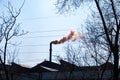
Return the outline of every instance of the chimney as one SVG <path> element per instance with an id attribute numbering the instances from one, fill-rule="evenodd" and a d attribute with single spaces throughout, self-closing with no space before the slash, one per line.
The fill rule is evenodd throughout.
<path id="1" fill-rule="evenodd" d="M 62 38 L 58 40 L 54 40 L 50 42 L 50 50 L 49 48 L 50 53 L 48 54 L 50 54 L 49 59 L 50 63 L 52 60 L 52 44 L 60 44 L 70 40 L 73 41 L 78 40 L 76 39 L 84 38 L 84 35 L 80 34 L 80 33 L 73 29 L 71 29 L 68 34 L 62 37 Z"/>
<path id="2" fill-rule="evenodd" d="M 50 42 L 50 46 L 49 53 L 50 51 L 49 57 L 49 61 L 52 62 L 52 42 Z"/>

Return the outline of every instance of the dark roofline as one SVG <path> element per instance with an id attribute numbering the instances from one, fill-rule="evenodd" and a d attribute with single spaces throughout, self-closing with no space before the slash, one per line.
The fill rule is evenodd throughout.
<path id="1" fill-rule="evenodd" d="M 52 69 L 56 70 L 56 71 L 60 69 L 60 64 L 54 63 L 55 62 L 45 61 L 47 60 L 44 61 L 39 64 L 38 64 L 32 68 L 35 69 L 43 69 L 43 71 L 47 71 L 51 71 Z M 49 68 L 49 69 L 48 70 L 48 68 Z M 44 70 L 45 69 L 47 70 Z M 51 69 L 51 70 L 50 70 L 50 69 Z"/>
<path id="2" fill-rule="evenodd" d="M 60 71 L 74 71 L 79 70 L 79 67 L 76 65 L 66 61 L 61 59 L 60 61 L 61 65 Z"/>
<path id="3" fill-rule="evenodd" d="M 4 70 L 3 64 L 0 64 L 0 70 Z M 7 69 L 11 68 L 9 67 L 11 66 L 6 64 L 5 66 Z"/>
<path id="4" fill-rule="evenodd" d="M 10 68 L 11 71 L 17 73 L 26 73 L 30 72 L 30 69 L 32 68 L 25 66 L 21 65 L 13 62 Z"/>

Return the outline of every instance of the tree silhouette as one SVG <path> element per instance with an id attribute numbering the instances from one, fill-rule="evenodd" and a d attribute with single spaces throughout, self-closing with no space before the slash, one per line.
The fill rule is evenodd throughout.
<path id="1" fill-rule="evenodd" d="M 7 7 L 6 5 L 7 11 L 8 13 L 2 15 L 4 16 L 0 16 L 0 44 L 1 44 L 3 48 L 0 48 L 0 54 L 1 52 L 0 61 L 3 67 L 4 73 L 5 71 L 5 75 L 6 79 L 5 77 L 6 80 L 10 80 L 9 75 L 9 71 L 6 65 L 7 63 L 6 58 L 8 53 L 8 49 L 9 41 L 14 38 L 20 36 L 24 35 L 25 34 L 27 33 L 22 30 L 20 30 L 20 24 L 18 24 L 16 23 L 17 19 L 17 18 L 20 14 L 22 8 L 24 4 L 24 1 L 23 3 L 19 9 L 18 10 L 14 9 L 10 2 L 9 1 Z M 3 54 L 3 58 L 2 56 Z"/>
<path id="2" fill-rule="evenodd" d="M 109 51 L 113 56 L 114 69 L 113 70 L 113 80 L 117 80 L 119 79 L 118 75 L 119 77 L 119 51 L 120 47 L 119 49 L 120 42 L 119 44 L 120 24 L 120 11 L 119 7 L 120 3 L 119 0 L 57 0 L 57 5 L 56 5 L 58 9 L 58 10 L 61 14 L 65 12 L 69 12 L 70 10 L 79 8 L 82 2 L 83 3 L 90 1 L 88 2 L 90 3 L 87 3 L 87 7 L 89 5 L 88 4 L 93 3 L 93 6 L 89 6 L 91 8 L 93 8 L 93 10 L 97 15 L 94 16 L 94 20 L 96 18 L 95 22 L 93 19 L 92 23 L 94 23 L 94 29 L 95 27 L 97 28 L 93 31 L 98 30 L 98 34 L 99 34 L 101 35 L 95 37 L 99 37 L 98 43 L 100 41 L 101 43 L 101 41 L 106 44 L 107 44 L 107 49 L 108 47 Z M 103 40 L 100 38 L 101 36 L 104 37 L 105 40 Z M 103 32 L 100 32 L 101 31 Z"/>

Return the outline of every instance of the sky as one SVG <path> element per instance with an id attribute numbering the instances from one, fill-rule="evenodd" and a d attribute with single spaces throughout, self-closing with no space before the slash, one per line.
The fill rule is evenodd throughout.
<path id="1" fill-rule="evenodd" d="M 86 7 L 80 7 L 79 9 L 68 14 L 64 14 L 62 15 L 57 13 L 58 10 L 57 9 L 55 6 L 55 4 L 56 0 L 26 0 L 21 12 L 21 13 L 17 19 L 17 23 L 21 23 L 21 30 L 28 31 L 28 33 L 14 40 L 16 41 L 13 42 L 19 43 L 21 44 L 17 46 L 17 48 L 19 51 L 18 56 L 17 54 L 16 62 L 26 65 L 33 66 L 40 63 L 45 60 L 49 60 L 49 45 L 52 40 L 60 39 L 62 37 L 67 34 L 69 30 L 74 28 L 75 29 L 82 33 L 81 31 L 84 30 L 84 26 L 83 26 L 85 21 L 88 16 L 89 13 Z M 56 56 L 60 55 L 59 56 L 63 57 L 65 56 L 65 52 L 64 48 L 67 44 L 67 42 L 66 42 L 62 44 L 53 45 L 52 50 L 53 48 L 52 56 L 53 54 L 52 61 L 56 61 Z M 14 8 L 19 8 L 22 3 L 23 0 L 10 0 Z M 0 1 L 2 8 L 1 6 L 2 10 L 0 11 L 4 10 L 4 9 L 2 5 L 6 5 L 6 1 L 9 1 L 7 0 L 5 1 L 3 0 Z M 73 44 L 75 43 L 73 42 L 72 42 Z"/>

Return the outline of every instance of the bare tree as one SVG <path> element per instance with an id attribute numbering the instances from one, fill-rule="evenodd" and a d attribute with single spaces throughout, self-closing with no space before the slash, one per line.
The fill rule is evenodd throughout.
<path id="1" fill-rule="evenodd" d="M 106 66 L 108 62 L 114 62 L 112 61 L 111 60 L 111 53 L 109 48 L 107 44 L 106 43 L 106 38 L 105 40 L 104 36 L 100 36 L 98 33 L 100 33 L 98 29 L 98 31 L 98 32 L 95 30 L 98 28 L 96 28 L 92 26 L 89 26 L 91 25 L 93 24 L 90 24 L 87 28 L 88 30 L 88 34 L 86 35 L 86 39 L 84 39 L 84 42 L 86 42 L 82 44 L 87 46 L 85 47 L 88 52 L 86 53 L 91 55 L 90 56 L 89 58 L 92 57 L 90 58 L 94 59 L 95 64 L 93 65 L 99 66 L 103 64 L 103 63 L 107 63 L 106 64 L 105 66 Z M 101 70 L 98 66 L 98 78 L 101 80 L 103 79 L 103 75 L 106 70 L 106 67 L 105 67 L 102 69 Z"/>
<path id="2" fill-rule="evenodd" d="M 95 26 L 97 31 L 98 29 L 98 34 L 100 34 L 99 39 L 98 42 L 101 41 L 106 44 L 108 45 L 106 46 L 110 51 L 110 52 L 113 56 L 114 69 L 113 70 L 113 80 L 117 80 L 119 79 L 118 75 L 119 77 L 119 48 L 120 50 L 119 45 L 120 45 L 119 41 L 120 21 L 120 10 L 119 6 L 120 4 L 119 0 L 57 0 L 57 6 L 59 10 L 59 12 L 63 13 L 64 12 L 71 10 L 71 8 L 74 9 L 72 8 L 76 9 L 80 7 L 80 4 L 88 1 L 93 2 L 94 7 L 92 7 L 97 15 L 96 17 L 95 15 L 96 20 L 92 22 L 92 23 L 96 24 L 93 26 L 95 29 Z M 104 37 L 105 40 L 102 40 L 100 36 Z M 87 5 L 89 4 L 88 2 Z M 103 33 L 101 34 L 99 33 Z"/>
<path id="3" fill-rule="evenodd" d="M 12 39 L 16 37 L 21 36 L 27 33 L 22 30 L 20 30 L 20 24 L 17 24 L 17 18 L 20 14 L 20 13 L 25 1 L 24 1 L 20 8 L 18 10 L 14 9 L 10 2 L 9 1 L 7 7 L 6 5 L 7 11 L 9 13 L 4 14 L 1 16 L 0 17 L 0 42 L 1 46 L 0 51 L 1 56 L 0 57 L 0 61 L 3 67 L 5 73 L 6 79 L 6 80 L 10 80 L 9 77 L 8 68 L 6 67 L 7 61 L 6 62 L 7 58 L 6 58 L 8 55 L 9 49 L 8 45 L 11 45 L 9 44 Z"/>
<path id="4" fill-rule="evenodd" d="M 72 43 L 68 42 L 67 46 L 64 47 L 66 48 L 64 48 L 66 53 L 65 60 L 67 60 L 69 63 L 74 64 L 78 66 L 82 66 L 83 65 L 82 61 L 82 57 L 83 58 L 81 54 L 84 54 L 81 52 L 83 52 L 82 48 L 83 49 L 80 44 L 81 43 L 77 44 L 73 44 L 72 46 Z"/>
<path id="5" fill-rule="evenodd" d="M 95 76 L 98 76 L 95 78 L 102 80 L 103 78 L 104 72 L 106 71 L 106 67 L 105 67 L 101 69 L 100 65 L 102 65 L 104 63 L 108 63 L 110 60 L 110 56 L 112 55 L 105 55 L 103 54 L 108 54 L 109 52 L 108 53 L 104 52 L 104 49 L 100 49 L 102 48 L 96 45 L 97 44 L 96 40 L 95 42 L 91 42 L 89 41 L 91 39 L 86 38 L 88 39 L 85 39 L 79 42 L 78 43 L 77 45 L 73 43 L 69 44 L 65 47 L 66 53 L 66 57 L 65 59 L 72 64 L 73 64 L 77 65 L 81 67 L 90 66 L 92 67 L 93 66 L 91 65 L 96 66 Z M 78 71 L 82 73 L 82 75 L 86 74 L 81 70 Z M 87 78 L 89 77 L 85 76 L 87 77 L 84 76 L 84 78 L 88 79 Z M 86 44 L 86 41 L 88 41 L 90 42 L 87 42 Z M 107 65 L 108 64 L 104 65 L 107 66 Z M 91 36 L 93 35 L 88 35 Z"/>

